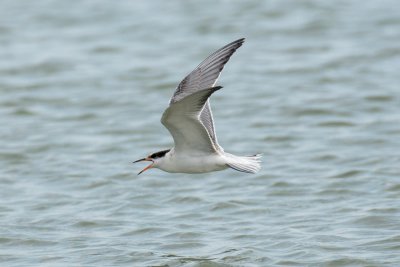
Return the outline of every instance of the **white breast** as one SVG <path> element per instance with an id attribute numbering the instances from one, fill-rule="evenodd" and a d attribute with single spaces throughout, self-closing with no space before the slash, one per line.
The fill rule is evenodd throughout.
<path id="1" fill-rule="evenodd" d="M 173 151 L 171 151 L 160 161 L 157 167 L 167 172 L 176 173 L 202 173 L 222 170 L 227 168 L 226 161 L 221 155 L 216 153 L 212 154 L 196 155 L 184 155 L 176 153 Z"/>

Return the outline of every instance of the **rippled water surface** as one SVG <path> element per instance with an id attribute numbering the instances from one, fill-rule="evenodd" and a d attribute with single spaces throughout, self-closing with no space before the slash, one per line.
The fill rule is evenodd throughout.
<path id="1" fill-rule="evenodd" d="M 162 1 L 23 1 L 1 0 L 0 8 L 0 266 L 9 266 L 356 266 L 400 266 L 400 5 L 398 1 Z M 230 170 L 202 175 L 170 174 L 153 169 L 140 176 L 135 175 L 144 165 L 130 163 L 146 155 L 172 146 L 172 139 L 158 120 L 178 82 L 207 55 L 223 45 L 241 37 L 248 39 L 228 63 L 219 82 L 225 88 L 213 96 L 212 102 L 220 142 L 226 151 L 237 154 L 264 153 L 263 170 L 254 176 Z"/>

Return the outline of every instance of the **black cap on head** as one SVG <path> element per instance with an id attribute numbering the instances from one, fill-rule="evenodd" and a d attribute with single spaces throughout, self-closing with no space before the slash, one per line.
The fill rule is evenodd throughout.
<path id="1" fill-rule="evenodd" d="M 164 157 L 166 153 L 167 153 L 171 150 L 169 149 L 167 150 L 165 150 L 154 153 L 149 156 L 149 158 L 155 159 L 158 158 Z"/>

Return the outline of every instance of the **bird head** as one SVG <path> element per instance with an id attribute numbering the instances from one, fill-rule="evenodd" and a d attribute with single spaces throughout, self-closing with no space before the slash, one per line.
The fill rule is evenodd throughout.
<path id="1" fill-rule="evenodd" d="M 137 174 L 139 175 L 145 171 L 151 168 L 157 168 L 160 162 L 170 150 L 169 148 L 168 150 L 164 150 L 157 152 L 151 154 L 144 158 L 135 161 L 132 163 L 135 163 L 143 161 L 151 161 L 152 163 L 146 167 L 141 171 Z"/>

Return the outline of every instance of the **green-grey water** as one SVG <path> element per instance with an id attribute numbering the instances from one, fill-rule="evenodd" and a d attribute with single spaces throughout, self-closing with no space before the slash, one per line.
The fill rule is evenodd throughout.
<path id="1" fill-rule="evenodd" d="M 0 266 L 7 266 L 304 266 L 400 266 L 400 3 L 394 0 L 374 1 L 256 1 L 57 1 L 53 0 L 25 1 L 1 0 L 0 9 Z M 240 37 L 248 38 L 225 68 L 219 82 L 225 88 L 213 96 L 212 101 L 219 141 L 226 151 L 236 154 L 263 153 L 263 170 L 254 176 L 230 170 L 200 175 L 170 174 L 152 169 L 140 176 L 135 175 L 146 165 L 130 163 L 150 153 L 171 147 L 172 139 L 159 121 L 178 82 L 205 57 L 219 47 Z"/>

